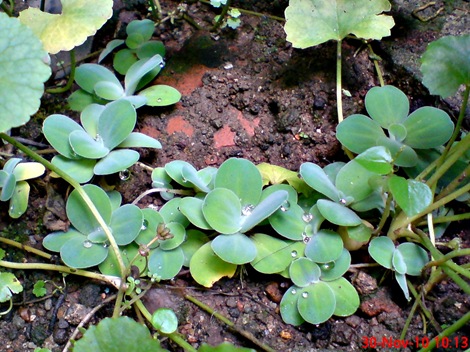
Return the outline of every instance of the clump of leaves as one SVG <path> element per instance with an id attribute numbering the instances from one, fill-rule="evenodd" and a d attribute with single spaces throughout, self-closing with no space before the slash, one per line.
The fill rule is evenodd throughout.
<path id="1" fill-rule="evenodd" d="M 337 100 L 338 122 L 343 121 L 342 102 L 341 65 L 341 42 L 347 36 L 352 34 L 361 39 L 372 39 L 379 40 L 390 35 L 390 30 L 394 25 L 393 18 L 382 13 L 390 10 L 391 6 L 388 0 L 352 1 L 335 0 L 327 2 L 320 0 L 290 0 L 285 12 L 286 23 L 284 27 L 287 34 L 287 40 L 296 48 L 306 48 L 318 45 L 330 40 L 337 40 Z"/>
<path id="2" fill-rule="evenodd" d="M 411 167 L 416 165 L 418 161 L 418 156 L 415 149 L 431 149 L 441 146 L 450 139 L 454 129 L 454 125 L 448 114 L 442 110 L 432 107 L 422 107 L 409 114 L 409 102 L 407 96 L 398 88 L 391 86 L 373 87 L 367 94 L 365 100 L 365 106 L 370 117 L 360 114 L 351 115 L 337 126 L 337 138 L 344 146 L 353 152 L 360 153 L 371 147 L 379 145 L 386 147 L 391 153 L 394 163 L 398 166 Z M 384 134 L 384 129 L 388 130 L 388 135 Z"/>
<path id="3" fill-rule="evenodd" d="M 405 275 L 419 276 L 423 267 L 429 260 L 428 255 L 425 250 L 416 244 L 415 243 L 407 242 L 401 244 L 396 247 L 390 238 L 384 236 L 375 238 L 370 242 L 368 250 L 372 258 L 379 264 L 388 269 L 392 269 L 395 274 L 395 278 L 403 292 L 407 300 L 410 300 L 409 292 Z"/>
<path id="4" fill-rule="evenodd" d="M 78 67 L 76 71 L 75 81 L 81 87 L 70 96 L 68 101 L 72 109 L 80 111 L 92 103 L 105 104 L 111 101 L 124 100 L 129 100 L 136 109 L 144 105 L 153 106 L 165 106 L 174 104 L 180 100 L 181 95 L 175 88 L 165 85 L 154 85 L 142 90 L 143 87 L 153 80 L 164 66 L 163 58 L 158 54 L 151 57 L 145 58 L 136 62 L 128 69 L 124 79 L 124 88 L 121 84 L 118 78 L 109 69 L 97 64 L 84 64 Z M 138 94 L 134 93 L 139 90 Z"/>
<path id="5" fill-rule="evenodd" d="M 241 18 L 240 20 L 241 13 L 238 9 L 234 8 L 228 10 L 225 18 L 221 19 L 222 23 L 220 26 L 220 28 L 230 27 L 228 28 L 234 29 L 238 28 L 241 24 Z M 214 21 L 217 23 L 220 19 L 222 15 L 218 15 L 214 17 Z"/>
<path id="6" fill-rule="evenodd" d="M 81 183 L 88 182 L 95 175 L 106 175 L 116 173 L 126 169 L 135 163 L 139 158 L 138 152 L 127 148 L 138 147 L 161 148 L 161 144 L 156 140 L 141 133 L 133 132 L 136 122 L 136 111 L 130 101 L 121 99 L 103 106 L 96 104 L 89 105 L 81 114 L 81 126 L 67 116 L 58 114 L 49 116 L 43 123 L 43 132 L 47 140 L 60 154 L 52 158 L 52 163 L 60 168 Z"/>
<path id="7" fill-rule="evenodd" d="M 26 180 L 41 176 L 45 172 L 45 168 L 42 164 L 35 162 L 21 162 L 22 160 L 18 158 L 10 158 L 5 164 L 3 170 L 0 170 L 0 186 L 1 190 L 0 197 L 0 201 L 10 201 L 9 206 L 9 215 L 13 218 L 19 218 L 26 211 L 29 199 L 30 185 Z"/>
<path id="8" fill-rule="evenodd" d="M 135 20 L 129 23 L 126 28 L 127 37 L 125 40 L 121 39 L 115 39 L 109 42 L 106 47 L 101 53 L 98 59 L 98 64 L 112 52 L 124 44 L 128 47 L 121 49 L 114 55 L 113 62 L 113 66 L 116 71 L 124 76 L 132 65 L 139 60 L 151 57 L 158 54 L 164 59 L 166 50 L 164 45 L 161 41 L 151 40 L 155 27 L 154 22 L 145 18 L 144 20 Z M 157 71 L 154 76 L 158 75 Z"/>

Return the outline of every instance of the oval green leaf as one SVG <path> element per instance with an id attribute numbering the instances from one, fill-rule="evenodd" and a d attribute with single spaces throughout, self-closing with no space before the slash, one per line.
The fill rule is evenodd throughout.
<path id="1" fill-rule="evenodd" d="M 127 169 L 138 161 L 140 156 L 138 152 L 133 150 L 125 149 L 119 149 L 112 151 L 102 159 L 96 163 L 93 169 L 94 174 L 99 175 L 106 175 L 116 173 L 123 170 Z"/>
<path id="2" fill-rule="evenodd" d="M 386 85 L 388 86 L 376 87 L 371 88 L 366 95 L 365 100 L 365 105 L 368 113 L 373 120 L 379 123 L 380 126 L 387 129 L 394 124 L 399 124 L 407 118 L 409 111 L 409 101 L 406 95 L 399 89 L 390 85 Z"/>
<path id="3" fill-rule="evenodd" d="M 170 86 L 166 85 L 154 85 L 143 90 L 138 93 L 138 95 L 143 96 L 148 99 L 146 105 L 151 106 L 166 106 L 175 104 L 180 101 L 181 97 L 181 93 L 176 89 Z"/>
<path id="4" fill-rule="evenodd" d="M 418 245 L 410 242 L 406 242 L 401 244 L 397 247 L 396 252 L 400 252 L 402 259 L 406 265 L 406 274 L 414 276 L 418 276 L 421 275 L 421 270 L 426 264 L 429 260 L 428 254 L 423 248 Z"/>
<path id="5" fill-rule="evenodd" d="M 161 250 L 171 250 L 176 248 L 182 244 L 185 241 L 186 237 L 186 232 L 184 226 L 179 223 L 175 222 L 171 222 L 166 224 L 166 227 L 170 232 L 173 237 L 169 239 L 163 240 L 159 240 Z"/>
<path id="6" fill-rule="evenodd" d="M 338 259 L 342 253 L 343 249 L 343 243 L 341 238 L 339 234 L 330 230 L 321 230 L 313 235 L 310 239 L 305 249 L 305 256 L 317 263 L 328 263 L 334 261 Z"/>
<path id="7" fill-rule="evenodd" d="M 356 290 L 352 284 L 345 279 L 346 278 L 341 277 L 334 281 L 327 282 L 328 286 L 333 290 L 335 296 L 336 304 L 335 310 L 333 314 L 337 316 L 345 317 L 354 314 L 358 308 L 360 304 L 360 299 L 358 294 Z"/>
<path id="8" fill-rule="evenodd" d="M 425 210 L 432 202 L 433 198 L 433 194 L 430 188 L 425 183 L 397 176 L 394 176 L 389 179 L 388 186 L 396 202 L 409 218 Z"/>
<path id="9" fill-rule="evenodd" d="M 148 258 L 148 263 L 149 275 L 151 276 L 155 275 L 161 280 L 168 280 L 174 278 L 178 274 L 181 269 L 183 265 L 184 260 L 184 256 L 183 252 L 180 248 L 176 248 L 172 250 L 164 250 L 157 248 L 151 251 Z"/>
<path id="10" fill-rule="evenodd" d="M 206 195 L 202 207 L 203 214 L 208 224 L 215 230 L 224 234 L 232 234 L 238 232 L 241 228 L 241 206 L 239 198 L 235 193 L 228 189 L 222 188 L 216 188 Z"/>
<path id="11" fill-rule="evenodd" d="M 103 262 L 106 258 L 108 254 L 108 247 L 102 244 L 96 244 L 92 243 L 84 236 L 77 236 L 70 239 L 61 246 L 60 253 L 62 261 L 69 267 L 79 269 L 93 267 Z"/>
<path id="12" fill-rule="evenodd" d="M 126 204 L 115 210 L 112 214 L 111 220 L 109 226 L 115 239 L 117 244 L 121 246 L 126 245 L 134 241 L 139 234 L 141 230 L 144 218 L 143 219 L 143 214 L 139 207 L 135 205 L 131 204 Z"/>
<path id="13" fill-rule="evenodd" d="M 321 281 L 320 282 L 313 284 L 301 289 L 300 295 L 297 302 L 297 307 L 299 312 L 303 319 L 312 324 L 320 324 L 326 321 L 333 315 L 336 308 L 336 298 L 334 292 L 328 284 Z"/>
<path id="14" fill-rule="evenodd" d="M 368 252 L 375 261 L 387 269 L 391 269 L 392 265 L 393 255 L 395 251 L 395 246 L 393 242 L 390 238 L 383 236 L 377 237 L 372 240 L 371 241 L 368 248 Z"/>
<path id="15" fill-rule="evenodd" d="M 235 233 L 233 234 L 222 234 L 217 236 L 211 243 L 211 247 L 215 254 L 228 263 L 239 265 L 248 263 L 254 260 L 257 254 L 257 249 L 253 241 L 245 235 L 241 233 Z"/>
<path id="16" fill-rule="evenodd" d="M 287 290 L 282 299 L 280 303 L 280 311 L 282 318 L 285 323 L 293 325 L 298 326 L 305 322 L 305 321 L 300 314 L 297 307 L 297 303 L 299 299 L 300 295 L 301 288 L 296 286 L 292 286 Z"/>
<path id="17" fill-rule="evenodd" d="M 310 259 L 305 257 L 301 257 L 293 261 L 290 265 L 289 270 L 289 274 L 292 281 L 296 286 L 301 287 L 305 287 L 311 284 L 318 282 L 320 278 L 321 272 L 320 267 L 314 262 Z"/>
<path id="18" fill-rule="evenodd" d="M 169 334 L 173 333 L 177 330 L 178 326 L 178 319 L 176 315 L 172 309 L 166 308 L 158 308 L 152 315 L 151 322 L 153 327 L 158 331 L 164 334 Z"/>
<path id="19" fill-rule="evenodd" d="M 356 226 L 361 224 L 362 222 L 361 218 L 352 210 L 340 204 L 325 199 L 321 199 L 317 201 L 317 205 L 318 209 L 322 215 L 326 219 L 332 223 L 337 225 L 346 226 Z"/>

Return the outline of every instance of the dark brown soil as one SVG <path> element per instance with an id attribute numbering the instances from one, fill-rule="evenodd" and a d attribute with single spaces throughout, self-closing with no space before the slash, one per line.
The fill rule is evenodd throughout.
<path id="1" fill-rule="evenodd" d="M 167 22 L 157 27 L 155 36 L 164 42 L 168 51 L 166 68 L 157 83 L 171 84 L 183 92 L 181 102 L 170 108 L 140 108 L 138 130 L 159 139 L 163 145 L 163 150 L 141 150 L 141 164 L 133 167 L 131 179 L 124 182 L 108 179 L 123 194 L 124 202 L 130 202 L 151 186 L 150 173 L 145 166 L 156 167 L 177 159 L 189 161 L 199 169 L 209 165 L 217 166 L 230 157 L 244 157 L 256 163 L 267 162 L 297 171 L 302 162 L 310 161 L 323 165 L 345 158 L 336 139 L 335 44 L 331 42 L 306 50 L 296 50 L 286 41 L 282 23 L 271 18 L 243 15 L 242 26 L 235 30 L 223 30 L 217 33 L 195 29 L 185 21 Z M 262 276 L 246 267 L 247 272 L 219 282 L 210 289 L 204 289 L 195 284 L 188 273 L 182 273 L 173 281 L 156 286 L 146 295 L 145 302 L 150 311 L 162 305 L 174 308 L 180 320 L 180 332 L 197 348 L 203 341 L 214 345 L 228 340 L 240 346 L 257 347 L 184 299 L 184 294 L 191 294 L 235 322 L 238 327 L 249 332 L 276 351 L 369 350 L 365 345 L 373 337 L 381 344 L 383 338 L 398 343 L 412 304 L 407 302 L 395 282 L 380 269 L 351 270 L 346 277 L 354 284 L 361 296 L 361 306 L 355 315 L 345 318 L 333 318 L 317 326 L 307 324 L 297 327 L 284 324 L 279 314 L 279 301 L 290 283 L 277 276 Z M 14 309 L 0 320 L 0 351 L 32 351 L 38 346 L 61 352 L 75 328 L 89 311 L 113 293 L 113 289 L 100 283 L 74 277 L 40 271 L 15 273 L 24 286 L 24 292 L 16 296 Z M 42 238 L 48 233 L 68 225 L 62 206 L 68 191 L 60 181 L 48 177 L 32 183 L 29 211 L 21 219 L 13 220 L 8 217 L 6 204 L 0 204 L 0 228 L 3 235 L 41 249 Z M 406 36 L 401 32 L 380 43 L 373 43 L 374 51 L 384 58 L 380 63 L 386 83 L 398 86 L 410 96 L 413 109 L 425 105 L 441 106 L 453 113 L 452 107 L 431 97 L 419 81 L 391 59 L 390 48 L 414 47 L 419 42 L 419 51 L 439 34 L 434 29 L 427 31 L 411 31 L 415 36 Z M 426 306 L 434 315 L 435 325 L 415 312 L 405 338 L 411 342 L 403 351 L 416 351 L 415 339 L 432 338 L 437 334 L 436 327 L 454 322 L 470 310 L 470 300 L 450 281 L 442 281 L 426 299 Z M 379 82 L 369 53 L 359 40 L 346 40 L 343 44 L 343 87 L 352 94 L 343 100 L 345 116 L 363 111 L 364 95 Z M 144 18 L 144 3 L 126 1 L 116 5 L 116 15 L 96 36 L 94 47 L 99 50 L 132 20 Z M 41 120 L 55 111 L 77 117 L 76 113 L 62 110 L 63 97 L 44 95 L 45 108 L 26 125 L 11 134 L 42 143 L 47 143 L 40 133 Z M 253 3 L 241 0 L 236 6 L 281 17 L 287 2 Z M 206 4 L 192 3 L 187 11 L 200 25 L 208 28 L 216 11 Z M 444 240 L 460 237 L 464 246 L 469 246 L 469 233 L 462 224 L 449 230 Z M 48 298 L 38 301 L 32 293 L 33 284 L 39 279 L 47 279 Z M 7 260 L 38 261 L 35 257 L 9 250 Z M 90 321 L 95 323 L 112 313 L 112 305 L 105 305 Z M 175 9 L 177 2 L 162 0 L 164 14 Z M 158 197 L 145 197 L 139 205 L 162 204 Z M 353 263 L 363 263 L 367 253 L 354 253 Z M 470 327 L 464 327 L 455 338 L 469 337 Z M 16 152 L 9 146 L 3 146 L 2 152 Z M 167 341 L 166 349 L 180 350 Z M 419 286 L 423 281 L 417 277 L 412 283 Z"/>

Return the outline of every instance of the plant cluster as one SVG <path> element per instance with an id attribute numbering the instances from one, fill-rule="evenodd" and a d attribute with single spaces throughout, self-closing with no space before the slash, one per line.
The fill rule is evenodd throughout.
<path id="1" fill-rule="evenodd" d="M 262 274 L 278 274 L 293 281 L 280 302 L 280 312 L 285 322 L 294 325 L 323 323 L 333 316 L 349 316 L 359 307 L 359 294 L 345 277 L 351 266 L 351 251 L 367 248 L 370 255 L 378 264 L 391 271 L 407 299 L 415 298 L 415 308 L 421 299 L 406 275 L 425 277 L 425 268 L 436 267 L 419 291 L 424 297 L 441 278 L 448 276 L 470 295 L 468 266 L 457 266 L 451 258 L 469 254 L 469 250 L 457 248 L 444 256 L 436 247 L 435 224 L 470 218 L 469 213 L 446 216 L 450 201 L 468 202 L 470 187 L 469 177 L 470 137 L 460 131 L 470 92 L 470 36 L 446 37 L 431 44 L 421 60 L 424 82 L 432 93 L 449 96 L 464 84 L 464 98 L 456 127 L 446 112 L 432 107 L 423 107 L 410 113 L 408 97 L 394 86 L 373 87 L 365 97 L 366 114 L 353 114 L 338 124 L 337 137 L 352 158 L 347 162 L 334 162 L 324 167 L 308 162 L 301 165 L 298 173 L 268 164 L 255 165 L 246 159 L 232 158 L 215 167 L 198 170 L 187 162 L 176 160 L 152 170 L 152 188 L 130 204 L 123 204 L 119 192 L 105 190 L 89 182 L 96 177 L 125 171 L 140 158 L 134 147 L 162 148 L 157 140 L 134 131 L 138 107 L 173 104 L 181 97 L 171 87 L 142 89 L 162 70 L 164 50 L 160 42 L 152 41 L 153 23 L 147 20 L 132 22 L 127 29 L 127 39 L 112 41 L 101 55 L 101 59 L 123 44 L 127 46 L 116 53 L 114 67 L 124 78 L 124 84 L 109 70 L 98 64 L 83 64 L 70 74 L 81 88 L 72 94 L 70 104 L 81 111 L 80 124 L 64 115 L 56 114 L 44 119 L 43 134 L 58 154 L 49 162 L 5 133 L 8 129 L 24 124 L 38 107 L 43 85 L 50 72 L 43 45 L 50 52 L 70 49 L 92 34 L 110 17 L 112 1 L 103 1 L 94 13 L 82 12 L 81 6 L 93 8 L 87 1 L 63 0 L 63 14 L 55 15 L 29 10 L 20 15 L 21 22 L 31 21 L 31 29 L 0 12 L 0 28 L 8 29 L 12 35 L 0 40 L 5 49 L 0 54 L 0 72 L 15 72 L 8 62 L 32 69 L 34 79 L 25 81 L 17 74 L 10 75 L 14 86 L 0 105 L 0 136 L 36 162 L 23 162 L 18 158 L 8 159 L 0 173 L 1 201 L 10 201 L 10 215 L 15 218 L 25 213 L 29 190 L 28 179 L 41 176 L 47 168 L 74 188 L 67 198 L 66 213 L 71 225 L 69 229 L 48 234 L 43 241 L 44 248 L 59 253 L 64 265 L 3 261 L 5 253 L 0 251 L 0 266 L 13 269 L 46 269 L 101 279 L 117 288 L 114 316 L 90 328 L 75 345 L 74 351 L 92 351 L 95 346 L 109 346 L 102 351 L 134 348 L 123 337 L 131 332 L 139 339 L 141 351 L 163 350 L 145 327 L 120 314 L 133 303 L 159 335 L 169 337 L 188 351 L 196 351 L 177 334 L 177 318 L 171 310 L 163 309 L 150 314 L 140 299 L 155 281 L 172 279 L 186 266 L 198 284 L 209 288 L 222 277 L 233 277 L 241 265 L 249 265 Z M 388 16 L 378 14 L 390 8 L 386 0 L 373 1 L 370 7 L 355 6 L 356 2 L 339 2 L 336 13 L 322 1 L 293 0 L 286 12 L 288 39 L 305 48 L 333 38 L 339 42 L 351 32 L 358 37 L 381 39 L 394 23 Z M 0 302 L 12 301 L 11 296 L 24 289 L 12 273 L 0 272 Z M 166 202 L 160 209 L 140 208 L 135 204 L 149 193 L 158 193 Z M 305 16 L 322 17 L 324 26 L 316 31 L 303 29 Z M 202 346 L 199 351 L 249 351 L 224 344 L 216 347 Z M 19 247 L 49 259 L 49 254 L 0 237 L 1 242 Z M 87 25 L 75 37 L 69 33 L 75 29 L 70 18 L 81 18 Z M 51 43 L 50 33 L 58 27 L 67 29 L 57 43 Z M 446 331 L 450 334 L 470 319 L 468 313 Z M 9 98 L 25 101 L 25 105 L 11 110 Z M 38 295 L 45 291 L 39 284 L 35 289 Z M 44 27 L 35 17 L 44 18 Z M 99 273 L 86 269 L 98 267 Z"/>

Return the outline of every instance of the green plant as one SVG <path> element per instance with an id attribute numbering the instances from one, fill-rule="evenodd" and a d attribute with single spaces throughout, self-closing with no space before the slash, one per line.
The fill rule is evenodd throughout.
<path id="1" fill-rule="evenodd" d="M 142 147 L 161 148 L 161 144 L 156 140 L 138 132 L 132 132 L 137 121 L 135 107 L 127 100 L 122 99 L 109 103 L 105 107 L 94 103 L 88 106 L 81 112 L 81 122 L 83 127 L 65 115 L 55 114 L 45 119 L 43 126 L 43 132 L 46 138 L 59 154 L 52 159 L 52 163 L 58 166 L 81 183 L 88 182 L 95 175 L 105 175 L 119 172 L 126 169 L 135 163 L 139 158 L 138 152 L 126 148 L 135 147 Z"/>
<path id="2" fill-rule="evenodd" d="M 18 158 L 10 158 L 5 164 L 2 171 L 0 169 L 0 186 L 1 190 L 0 197 L 0 201 L 10 201 L 9 206 L 9 215 L 13 218 L 17 218 L 24 214 L 27 208 L 30 189 L 28 182 L 26 180 L 41 176 L 45 171 L 44 166 L 39 163 L 33 162 L 25 162 L 21 163 L 22 160 Z"/>
<path id="3" fill-rule="evenodd" d="M 328 2 L 320 0 L 290 0 L 289 5 L 285 10 L 286 23 L 284 28 L 287 34 L 287 41 L 291 42 L 295 48 L 306 48 L 318 45 L 330 40 L 337 40 L 336 75 L 337 79 L 336 83 L 338 123 L 343 120 L 342 102 L 341 55 L 341 43 L 348 35 L 353 34 L 358 38 L 379 40 L 390 35 L 390 29 L 395 25 L 392 17 L 380 13 L 389 11 L 391 6 L 388 0 L 375 0 L 366 2 L 358 0 L 352 1 L 336 0 Z"/>
<path id="4" fill-rule="evenodd" d="M 144 105 L 153 106 L 165 106 L 174 104 L 180 100 L 181 95 L 175 88 L 165 85 L 154 85 L 142 90 L 160 71 L 164 64 L 163 59 L 158 53 L 156 55 L 136 61 L 127 71 L 124 80 L 125 87 L 122 86 L 118 78 L 108 69 L 98 64 L 83 64 L 77 68 L 75 80 L 81 89 L 77 90 L 69 97 L 68 101 L 72 109 L 80 111 L 92 103 L 105 104 L 111 101 L 124 100 L 129 100 L 136 109 Z M 134 94 L 137 90 L 141 90 L 138 94 Z"/>
<path id="5" fill-rule="evenodd" d="M 226 16 L 226 18 L 221 20 L 221 23 L 220 28 L 230 27 L 231 29 L 235 29 L 239 27 L 241 25 L 241 21 L 240 19 L 241 13 L 239 9 L 234 8 L 228 10 Z M 222 17 L 221 16 L 221 15 L 217 15 L 214 19 L 214 20 L 217 24 Z"/>
<path id="6" fill-rule="evenodd" d="M 126 29 L 127 37 L 125 40 L 121 39 L 115 39 L 109 42 L 106 47 L 101 53 L 98 59 L 98 64 L 112 52 L 117 48 L 125 44 L 128 48 L 121 49 L 114 55 L 113 62 L 113 66 L 116 71 L 124 76 L 132 65 L 139 60 L 151 57 L 158 54 L 164 59 L 166 50 L 164 44 L 160 41 L 151 40 L 154 30 L 155 24 L 150 20 L 146 19 L 144 20 L 135 20 L 129 23 Z M 162 67 L 163 60 L 158 67 Z M 155 72 L 154 77 L 159 73 Z"/>

